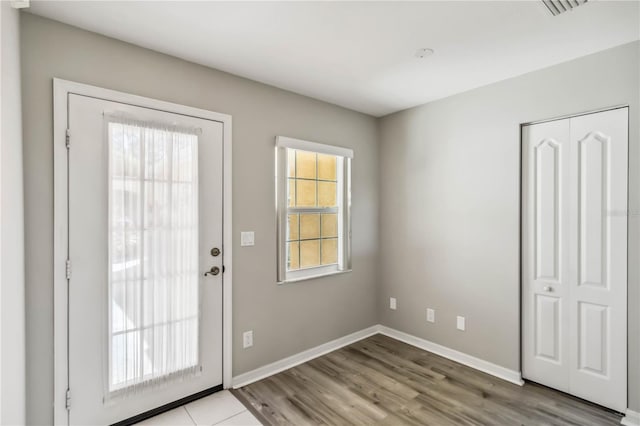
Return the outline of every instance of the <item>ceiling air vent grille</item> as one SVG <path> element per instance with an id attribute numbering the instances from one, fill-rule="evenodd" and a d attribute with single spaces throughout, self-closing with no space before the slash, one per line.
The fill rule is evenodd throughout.
<path id="1" fill-rule="evenodd" d="M 570 11 L 575 8 L 586 3 L 589 0 L 542 0 L 542 1 L 554 17 L 565 12 Z"/>

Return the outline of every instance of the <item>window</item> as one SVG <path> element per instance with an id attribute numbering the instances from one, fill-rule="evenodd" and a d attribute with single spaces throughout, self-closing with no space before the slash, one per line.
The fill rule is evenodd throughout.
<path id="1" fill-rule="evenodd" d="M 278 282 L 292 282 L 351 270 L 350 217 L 351 198 L 350 185 L 351 161 L 353 157 L 353 150 L 294 139 L 280 136 L 276 141 L 276 177 L 278 220 Z"/>
<path id="2" fill-rule="evenodd" d="M 109 161 L 109 197 L 110 227 L 109 254 L 109 372 L 108 393 L 130 391 L 172 378 L 196 374 L 199 361 L 199 279 L 198 256 L 198 137 L 196 129 L 184 129 L 120 117 L 107 117 L 107 126 Z"/>

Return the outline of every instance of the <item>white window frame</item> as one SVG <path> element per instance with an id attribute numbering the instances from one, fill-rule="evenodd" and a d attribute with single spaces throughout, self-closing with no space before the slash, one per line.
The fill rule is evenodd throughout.
<path id="1" fill-rule="evenodd" d="M 278 257 L 277 280 L 278 284 L 296 282 L 351 271 L 351 163 L 354 156 L 353 150 L 345 148 L 281 136 L 276 136 L 276 190 Z M 287 214 L 292 213 L 326 213 L 328 212 L 338 213 L 338 263 L 336 264 L 313 267 L 291 271 L 287 271 L 286 239 L 287 227 Z M 336 156 L 338 160 L 336 169 L 337 175 L 337 207 L 333 208 L 313 207 L 304 208 L 298 207 L 288 207 L 287 203 L 288 199 L 287 183 L 288 179 L 287 149 L 293 149 Z"/>

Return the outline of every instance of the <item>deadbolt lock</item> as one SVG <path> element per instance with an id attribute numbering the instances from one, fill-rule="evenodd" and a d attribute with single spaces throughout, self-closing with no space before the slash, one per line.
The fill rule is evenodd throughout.
<path id="1" fill-rule="evenodd" d="M 218 256 L 220 253 L 220 249 L 216 247 L 214 247 L 213 249 L 212 247 L 210 254 L 214 257 Z"/>

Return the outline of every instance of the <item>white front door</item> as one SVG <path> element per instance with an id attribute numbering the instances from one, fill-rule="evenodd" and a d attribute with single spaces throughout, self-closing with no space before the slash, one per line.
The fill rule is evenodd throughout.
<path id="1" fill-rule="evenodd" d="M 627 205 L 628 108 L 613 110 L 523 127 L 522 266 L 523 306 L 523 377 L 623 412 L 627 405 Z"/>
<path id="2" fill-rule="evenodd" d="M 114 423 L 222 384 L 222 256 L 215 249 L 222 251 L 222 152 L 223 128 L 220 122 L 117 103 L 85 96 L 70 94 L 68 100 L 68 124 L 70 131 L 70 146 L 68 159 L 69 229 L 69 258 L 71 262 L 68 310 L 68 376 L 71 401 L 69 423 L 79 425 L 100 425 Z M 203 274 L 216 267 L 213 274 Z"/>

